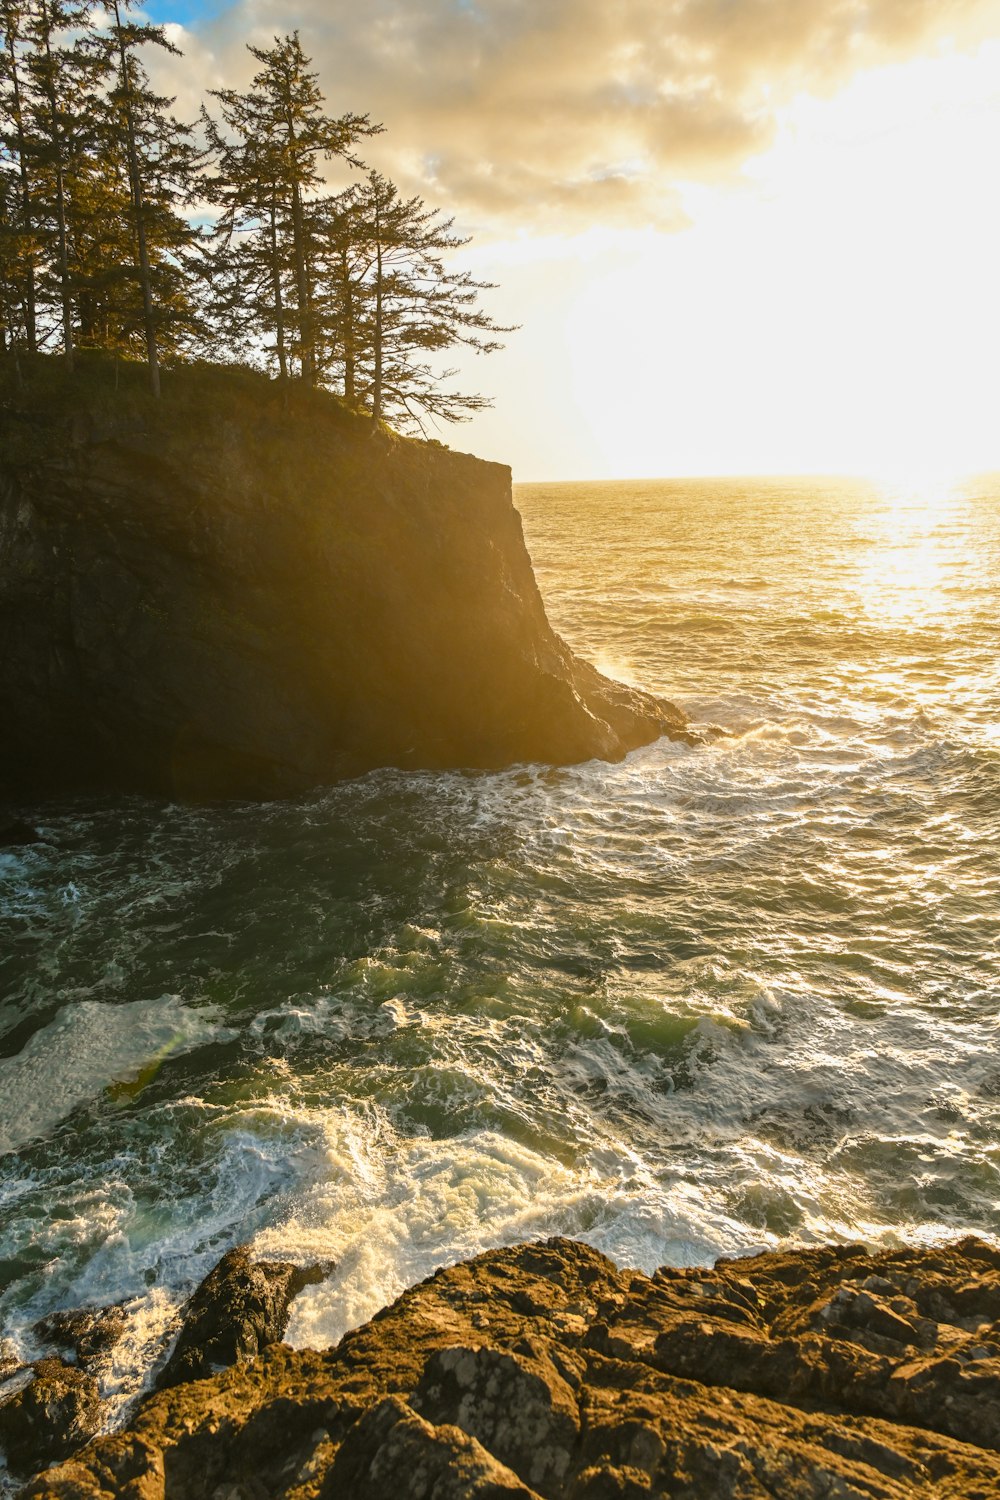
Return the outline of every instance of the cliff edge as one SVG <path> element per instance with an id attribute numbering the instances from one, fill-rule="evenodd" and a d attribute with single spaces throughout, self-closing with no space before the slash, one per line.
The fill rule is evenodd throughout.
<path id="1" fill-rule="evenodd" d="M 674 706 L 608 680 L 574 656 L 546 619 L 512 498 L 509 469 L 377 428 L 322 392 L 287 389 L 245 371 L 196 366 L 171 373 L 159 404 L 145 396 L 134 371 L 94 360 L 68 379 L 56 361 L 41 361 L 22 388 L 7 373 L 0 401 L 0 784 L 7 792 L 42 793 L 82 788 L 138 790 L 174 796 L 282 794 L 379 766 L 496 768 L 522 761 L 568 764 L 596 757 L 613 759 L 666 733 L 686 737 L 684 716 Z"/>
<path id="2" fill-rule="evenodd" d="M 587 1246 L 559 1239 L 500 1250 L 439 1272 L 328 1351 L 296 1351 L 276 1342 L 247 1364 L 170 1387 L 147 1398 L 127 1430 L 95 1440 L 27 1485 L 30 1500 L 517 1500 L 914 1500 L 984 1500 L 1000 1493 L 1000 1253 L 981 1241 L 871 1253 L 858 1244 L 720 1261 L 713 1270 L 664 1268 L 651 1277 L 621 1269 Z M 38 1383 L 56 1389 L 51 1359 L 1 1411 L 4 1433 L 36 1432 L 58 1403 L 31 1396 Z"/>

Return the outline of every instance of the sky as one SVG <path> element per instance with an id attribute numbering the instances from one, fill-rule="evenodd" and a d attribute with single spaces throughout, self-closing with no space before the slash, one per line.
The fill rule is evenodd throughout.
<path id="1" fill-rule="evenodd" d="M 517 480 L 753 473 L 858 473 L 914 483 L 1000 467 L 1000 0 L 367 0 L 149 0 L 148 14 L 170 25 L 185 58 L 166 62 L 180 112 L 194 112 L 205 87 L 246 84 L 254 67 L 244 48 L 297 26 L 334 112 L 367 111 L 386 126 L 365 159 L 449 214 L 472 240 L 460 260 L 497 287 L 483 301 L 499 322 L 520 324 L 501 353 L 462 362 L 460 385 L 495 397 L 494 410 L 439 434 L 448 443 L 512 465 Z"/>

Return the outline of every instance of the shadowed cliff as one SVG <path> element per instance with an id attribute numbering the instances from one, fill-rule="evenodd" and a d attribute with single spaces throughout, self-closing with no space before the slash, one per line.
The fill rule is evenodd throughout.
<path id="1" fill-rule="evenodd" d="M 20 389 L 7 374 L 0 401 L 0 783 L 7 792 L 47 792 L 92 787 L 192 796 L 281 794 L 378 766 L 495 768 L 521 761 L 567 764 L 595 757 L 615 759 L 665 733 L 687 738 L 684 717 L 674 706 L 608 680 L 574 656 L 548 625 L 512 500 L 509 469 L 373 427 L 324 393 L 282 388 L 247 372 L 202 367 L 172 372 L 160 404 L 145 396 L 132 370 L 93 361 L 70 382 L 52 361 L 42 362 Z"/>

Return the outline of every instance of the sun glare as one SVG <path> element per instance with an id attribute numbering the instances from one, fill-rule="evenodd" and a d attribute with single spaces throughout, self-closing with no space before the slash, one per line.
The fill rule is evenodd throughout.
<path id="1" fill-rule="evenodd" d="M 890 467 L 871 477 L 881 502 L 878 512 L 863 524 L 872 544 L 859 569 L 858 586 L 869 617 L 890 624 L 936 617 L 947 602 L 944 591 L 947 580 L 950 519 L 965 487 L 954 471 Z"/>
<path id="2" fill-rule="evenodd" d="M 864 476 L 881 492 L 897 512 L 905 512 L 910 515 L 937 515 L 963 489 L 971 476 L 963 466 L 935 467 L 924 464 L 900 462 L 877 466 Z"/>
<path id="3" fill-rule="evenodd" d="M 810 473 L 871 474 L 899 489 L 922 490 L 928 503 L 945 492 L 961 470 L 982 471 L 1000 466 L 998 400 L 1000 197 L 988 187 L 1000 156 L 1000 40 L 969 56 L 941 56 L 872 71 L 829 100 L 802 98 L 785 109 L 775 145 L 751 164 L 740 183 L 690 183 L 682 191 L 691 228 L 680 232 L 608 228 L 551 245 L 543 265 L 525 273 L 522 246 L 493 244 L 492 279 L 518 285 L 521 348 L 504 359 L 495 428 L 523 432 L 525 453 L 513 455 L 519 477 L 624 477 L 644 475 Z M 545 388 L 522 381 L 525 349 Z"/>

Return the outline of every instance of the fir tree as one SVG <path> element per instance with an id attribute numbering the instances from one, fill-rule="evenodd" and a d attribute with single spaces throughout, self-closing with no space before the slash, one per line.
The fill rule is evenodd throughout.
<path id="1" fill-rule="evenodd" d="M 129 219 L 134 243 L 133 278 L 139 294 L 142 333 L 153 394 L 160 395 L 160 349 L 173 345 L 183 330 L 194 323 L 190 271 L 186 262 L 198 235 L 181 211 L 192 202 L 199 158 L 188 128 L 168 113 L 173 100 L 155 94 L 137 53 L 149 44 L 176 54 L 178 49 L 169 41 L 163 28 L 128 18 L 138 0 L 111 0 L 109 50 L 113 58 L 114 80 L 109 95 L 111 137 L 106 137 L 106 151 L 114 151 L 114 134 L 124 143 L 124 163 L 128 186 Z"/>
<path id="2" fill-rule="evenodd" d="M 321 163 L 334 157 L 359 166 L 353 148 L 357 141 L 382 129 L 364 115 L 328 116 L 316 75 L 296 33 L 275 40 L 271 49 L 247 47 L 260 66 L 247 93 L 226 89 L 211 92 L 219 107 L 221 124 L 206 116 L 206 127 L 217 162 L 213 183 L 224 208 L 218 231 L 228 250 L 238 247 L 238 265 L 230 269 L 227 305 L 232 306 L 232 285 L 251 291 L 262 329 L 273 335 L 280 373 L 287 374 L 291 355 L 297 357 L 302 378 L 311 385 L 317 378 L 318 353 L 315 314 L 317 260 L 316 203 L 322 186 Z"/>
<path id="3" fill-rule="evenodd" d="M 378 172 L 372 172 L 358 197 L 356 220 L 365 252 L 359 288 L 368 303 L 369 345 L 365 353 L 368 405 L 375 422 L 389 415 L 423 431 L 425 418 L 461 421 L 492 404 L 487 397 L 450 391 L 444 383 L 458 373 L 452 369 L 438 371 L 431 360 L 442 351 L 462 346 L 484 354 L 503 347 L 495 336 L 514 329 L 497 324 L 478 307 L 478 294 L 493 287 L 451 267 L 448 257 L 469 241 L 453 233 L 454 222 L 427 208 L 420 198 L 402 199 L 395 185 Z"/>
<path id="4" fill-rule="evenodd" d="M 23 333 L 29 353 L 37 350 L 37 308 L 36 279 L 39 248 L 34 225 L 34 212 L 26 126 L 24 49 L 26 39 L 27 7 L 23 0 L 0 0 L 0 143 L 3 203 L 1 256 L 4 287 L 4 328 L 8 343 L 14 348 Z"/>
<path id="5" fill-rule="evenodd" d="M 26 36 L 32 47 L 27 57 L 30 123 L 24 131 L 23 151 L 36 181 L 35 218 L 47 234 L 53 251 L 47 258 L 67 368 L 73 369 L 75 342 L 73 285 L 71 276 L 70 253 L 73 179 L 86 171 L 82 125 L 95 110 L 92 88 L 99 65 L 79 32 L 89 20 L 89 6 L 69 0 L 36 0 L 27 10 Z"/>

